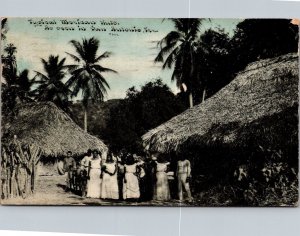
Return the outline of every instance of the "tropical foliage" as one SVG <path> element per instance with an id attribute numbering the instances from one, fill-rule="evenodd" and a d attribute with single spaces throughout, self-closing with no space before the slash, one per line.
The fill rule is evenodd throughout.
<path id="1" fill-rule="evenodd" d="M 36 79 L 35 83 L 38 84 L 37 88 L 33 92 L 37 101 L 51 101 L 64 110 L 68 110 L 68 103 L 70 91 L 66 86 L 63 80 L 65 79 L 66 74 L 66 70 L 64 65 L 65 61 L 65 58 L 59 60 L 59 56 L 50 55 L 47 61 L 44 59 L 40 59 L 43 65 L 44 73 L 36 71 L 36 75 L 35 75 L 34 79 Z"/>
<path id="2" fill-rule="evenodd" d="M 29 79 L 28 76 L 29 71 L 26 69 L 18 73 L 17 68 L 16 57 L 15 55 L 17 51 L 16 47 L 12 44 L 9 44 L 4 47 L 4 53 L 2 56 L 3 67 L 2 68 L 2 76 L 3 76 L 1 96 L 2 100 L 2 110 L 3 114 L 7 114 L 8 115 L 15 112 L 14 109 L 18 102 L 25 102 L 32 101 L 31 90 L 32 84 L 33 86 L 34 81 Z"/>
<path id="3" fill-rule="evenodd" d="M 106 122 L 106 126 L 99 135 L 104 140 L 115 150 L 119 150 L 123 148 L 135 152 L 142 152 L 141 140 L 141 136 L 148 130 L 166 121 L 172 117 L 182 112 L 185 108 L 180 99 L 173 94 L 167 85 L 163 83 L 161 79 L 157 79 L 149 82 L 142 86 L 140 90 L 134 87 L 128 89 L 126 98 L 120 102 L 110 110 L 110 114 L 107 118 Z"/>
<path id="4" fill-rule="evenodd" d="M 296 52 L 298 49 L 298 26 L 291 24 L 290 20 L 286 19 L 246 19 L 238 24 L 236 28 L 235 33 L 231 41 L 232 43 L 232 49 L 233 67 L 238 70 L 242 69 L 250 62 L 256 61 L 256 60 L 274 57 L 292 52 Z"/>
<path id="5" fill-rule="evenodd" d="M 199 103 L 205 100 L 206 97 L 209 97 L 223 87 L 230 81 L 231 81 L 234 75 L 232 66 L 230 65 L 231 61 L 231 46 L 230 37 L 223 30 L 219 30 L 215 31 L 211 29 L 204 32 L 200 37 L 197 46 L 196 60 L 195 67 L 195 74 L 194 97 L 195 103 Z"/>
<path id="6" fill-rule="evenodd" d="M 209 29 L 201 31 L 203 19 L 171 19 L 175 29 L 158 42 L 158 51 L 153 61 L 162 64 L 162 69 L 172 69 L 171 79 L 181 90 L 176 96 L 161 79 L 151 80 L 140 88 L 132 87 L 128 89 L 125 99 L 121 99 L 103 102 L 110 87 L 105 73 L 109 72 L 116 73 L 116 71 L 102 66 L 103 60 L 111 57 L 111 52 L 99 53 L 100 41 L 94 37 L 87 39 L 69 41 L 75 51 L 66 53 L 74 64 L 65 65 L 67 59 L 59 55 L 53 55 L 41 60 L 43 71 L 34 71 L 34 77 L 30 79 L 30 70 L 19 70 L 17 63 L 17 47 L 7 41 L 7 18 L 1 20 L 1 35 L 3 48 L 1 56 L 3 66 L 1 86 L 2 111 L 3 117 L 15 117 L 17 103 L 30 103 L 38 105 L 35 101 L 52 101 L 60 108 L 72 115 L 73 120 L 91 134 L 100 138 L 114 151 L 124 150 L 140 154 L 143 150 L 141 143 L 141 136 L 151 129 L 160 125 L 183 111 L 189 106 L 202 102 L 213 95 L 229 83 L 247 64 L 260 59 L 269 58 L 298 51 L 298 27 L 291 24 L 289 20 L 246 19 L 240 22 L 231 36 L 221 29 L 215 30 Z M 251 147 L 231 147 L 224 145 L 200 147 L 196 145 L 185 149 L 178 155 L 186 155 L 197 168 L 193 168 L 196 177 L 191 182 L 192 189 L 200 186 L 195 193 L 199 205 L 273 205 L 277 202 L 284 206 L 297 202 L 298 144 L 298 103 L 289 110 L 263 118 L 256 123 L 255 129 L 244 126 L 240 129 L 252 143 Z M 289 80 L 289 73 L 278 74 L 275 68 L 276 80 Z M 230 127 L 220 126 L 218 130 L 225 133 Z M 80 104 L 71 104 L 74 98 L 81 99 Z M 88 114 L 90 119 L 88 130 L 87 121 Z M 211 138 L 217 129 L 211 131 Z M 199 153 L 207 158 L 199 158 Z M 256 135 L 252 132 L 256 129 L 258 131 Z M 280 89 L 285 89 L 279 84 Z M 89 109 L 93 104 L 93 110 Z"/>
<path id="7" fill-rule="evenodd" d="M 7 25 L 7 18 L 3 18 L 2 20 L 1 18 L 1 39 L 4 40 L 6 39 Z"/>
<path id="8" fill-rule="evenodd" d="M 175 30 L 170 32 L 158 43 L 160 50 L 158 54 L 155 59 L 155 62 L 163 62 L 162 69 L 169 68 L 170 70 L 173 66 L 173 73 L 171 79 L 173 81 L 175 81 L 179 89 L 184 83 L 187 88 L 187 90 L 190 95 L 190 107 L 194 106 L 193 105 L 193 100 L 192 95 L 194 87 L 193 87 L 195 78 L 194 78 L 196 58 L 197 43 L 198 35 L 202 21 L 201 19 L 189 19 L 185 18 L 181 19 L 170 19 L 174 24 Z"/>
<path id="9" fill-rule="evenodd" d="M 106 80 L 101 73 L 108 72 L 112 72 L 117 73 L 114 70 L 104 67 L 99 64 L 101 60 L 107 58 L 112 54 L 109 52 L 105 52 L 98 56 L 99 43 L 100 44 L 99 40 L 93 37 L 89 39 L 84 39 L 80 42 L 75 40 L 70 41 L 76 52 L 76 54 L 67 53 L 75 62 L 77 64 L 67 65 L 71 76 L 65 85 L 72 90 L 71 96 L 76 97 L 81 91 L 82 98 L 82 102 L 84 106 L 85 110 L 85 117 L 84 128 L 87 132 L 87 111 L 89 102 L 96 102 L 103 101 L 104 97 L 107 93 L 107 89 L 110 89 L 109 85 Z"/>
<path id="10" fill-rule="evenodd" d="M 199 32 L 202 21 L 201 19 L 170 19 L 173 21 L 175 30 L 171 32 L 159 42 L 159 52 L 155 59 L 156 62 L 163 62 L 162 69 L 173 69 L 173 73 L 171 79 L 176 81 L 178 87 L 181 88 L 181 97 L 187 101 L 187 94 L 193 94 L 193 99 L 189 99 L 190 106 L 194 103 L 198 104 L 218 91 L 232 80 L 237 72 L 241 71 L 245 66 L 251 62 L 261 59 L 274 57 L 292 52 L 296 52 L 298 48 L 298 27 L 290 23 L 290 20 L 280 19 L 247 19 L 240 22 L 237 26 L 233 36 L 231 37 L 221 29 L 215 30 L 209 29 L 202 33 Z M 181 87 L 182 83 L 186 85 L 187 92 Z"/>

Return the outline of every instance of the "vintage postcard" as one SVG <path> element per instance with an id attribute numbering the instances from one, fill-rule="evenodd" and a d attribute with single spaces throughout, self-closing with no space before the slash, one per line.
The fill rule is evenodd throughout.
<path id="1" fill-rule="evenodd" d="M 1 205 L 51 205 L 180 206 L 298 206 L 298 143 L 299 21 L 295 19 L 217 19 L 175 18 L 169 19 L 147 18 L 1 18 Z"/>

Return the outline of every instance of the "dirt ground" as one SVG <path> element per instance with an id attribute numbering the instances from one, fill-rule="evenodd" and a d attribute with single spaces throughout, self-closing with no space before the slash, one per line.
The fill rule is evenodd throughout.
<path id="1" fill-rule="evenodd" d="M 155 201 L 139 202 L 117 201 L 115 200 L 108 201 L 106 200 L 86 198 L 80 196 L 70 191 L 65 191 L 65 181 L 66 177 L 55 173 L 51 173 L 43 170 L 40 174 L 37 179 L 36 186 L 36 190 L 34 194 L 24 199 L 20 197 L 16 198 L 2 200 L 1 204 L 6 205 L 80 205 L 112 206 L 110 205 L 123 206 L 129 205 L 132 206 L 187 206 L 191 203 L 180 203 L 179 201 L 175 200 L 164 202 Z"/>

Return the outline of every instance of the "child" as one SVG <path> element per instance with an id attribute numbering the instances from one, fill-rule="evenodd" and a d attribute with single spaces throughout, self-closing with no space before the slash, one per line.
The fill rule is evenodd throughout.
<path id="1" fill-rule="evenodd" d="M 89 163 L 93 156 L 92 154 L 92 150 L 90 149 L 89 148 L 86 154 L 80 162 L 80 163 L 82 170 L 84 170 L 88 171 Z"/>

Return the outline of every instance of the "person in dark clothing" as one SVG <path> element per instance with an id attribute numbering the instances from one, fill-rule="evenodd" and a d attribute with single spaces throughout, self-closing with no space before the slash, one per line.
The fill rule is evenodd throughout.
<path id="1" fill-rule="evenodd" d="M 67 187 L 69 190 L 73 188 L 74 183 L 72 182 L 73 178 L 73 172 L 76 168 L 76 163 L 73 157 L 72 156 L 72 152 L 70 151 L 67 152 L 67 156 L 64 160 L 64 165 L 63 163 L 65 173 L 67 173 L 66 181 Z"/>
<path id="2" fill-rule="evenodd" d="M 124 162 L 126 155 L 125 151 L 123 150 L 121 150 L 117 155 L 117 166 L 118 170 L 117 171 L 117 175 L 119 191 L 119 199 L 122 200 L 123 200 L 123 188 L 124 170 L 124 166 L 125 162 Z"/>
<path id="3" fill-rule="evenodd" d="M 154 189 L 155 181 L 156 183 L 155 176 L 155 169 L 156 165 L 154 161 L 153 161 L 151 157 L 147 157 L 149 158 L 146 158 L 144 163 L 143 166 L 145 174 L 145 176 L 143 177 L 141 185 L 142 185 L 141 194 L 141 201 L 150 201 L 153 199 Z"/>

